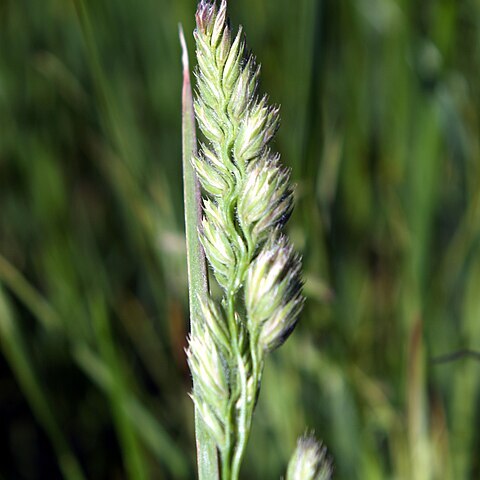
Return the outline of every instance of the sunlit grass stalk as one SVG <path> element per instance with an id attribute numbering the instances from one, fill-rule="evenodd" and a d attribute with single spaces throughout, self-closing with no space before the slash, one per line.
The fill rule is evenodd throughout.
<path id="1" fill-rule="evenodd" d="M 198 62 L 195 113 L 200 129 L 206 140 L 193 162 L 204 193 L 200 239 L 213 274 L 223 293 L 219 301 L 210 295 L 199 298 L 202 314 L 198 325 L 193 325 L 189 341 L 188 358 L 194 382 L 193 401 L 219 451 L 222 479 L 237 479 L 249 436 L 254 410 L 260 387 L 265 356 L 284 342 L 295 326 L 303 303 L 300 259 L 281 230 L 292 212 L 293 190 L 290 184 L 290 172 L 281 165 L 279 156 L 271 151 L 269 144 L 278 127 L 279 109 L 268 104 L 267 96 L 257 96 L 259 69 L 253 56 L 246 55 L 242 29 L 234 38 L 228 23 L 225 0 L 218 9 L 214 2 L 202 1 L 197 8 L 195 36 Z"/>

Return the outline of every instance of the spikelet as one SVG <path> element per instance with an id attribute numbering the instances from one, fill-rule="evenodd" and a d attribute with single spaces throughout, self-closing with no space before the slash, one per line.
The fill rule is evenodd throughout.
<path id="1" fill-rule="evenodd" d="M 196 381 L 196 388 L 192 397 L 204 421 L 220 449 L 225 445 L 225 422 L 228 412 L 229 389 L 227 377 L 227 371 L 224 358 L 219 347 L 220 343 L 216 337 L 219 332 L 217 327 L 207 327 L 196 332 L 194 336 L 189 338 L 189 346 L 187 352 L 188 363 L 192 374 Z M 214 315 L 218 312 L 211 311 L 209 307 L 204 305 L 203 309 L 205 318 L 208 319 L 209 315 Z M 208 326 L 212 324 L 209 320 L 205 320 Z M 220 320 L 217 325 L 222 325 Z"/>
<path id="2" fill-rule="evenodd" d="M 319 443 L 316 440 L 313 436 L 305 435 L 298 440 L 296 449 L 289 463 L 287 473 L 287 480 L 330 480 L 332 475 L 332 471 L 330 463 L 327 457 L 326 449 Z"/>
<path id="3" fill-rule="evenodd" d="M 298 317 L 303 305 L 303 298 L 301 294 L 302 282 L 300 277 L 301 271 L 300 261 L 286 237 L 276 232 L 272 238 L 264 246 L 262 250 L 250 266 L 247 275 L 245 290 L 245 302 L 249 321 L 248 325 L 250 333 L 254 338 L 258 338 L 258 346 L 268 352 L 282 345 L 297 323 Z"/>

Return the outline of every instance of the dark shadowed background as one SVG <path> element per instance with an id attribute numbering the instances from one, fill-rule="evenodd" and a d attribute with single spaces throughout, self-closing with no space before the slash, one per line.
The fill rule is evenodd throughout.
<path id="1" fill-rule="evenodd" d="M 295 210 L 289 225 L 291 237 L 304 258 L 307 304 L 299 327 L 283 348 L 269 358 L 243 473 L 245 479 L 279 479 L 297 440 L 307 427 L 326 443 L 335 464 L 335 479 L 480 479 L 480 360 L 480 264 L 480 4 L 474 0 L 229 0 L 232 25 L 244 24 L 249 44 L 263 66 L 261 90 L 282 106 L 282 125 L 275 143 L 297 184 Z M 0 478 L 7 480 L 66 479 L 191 479 L 195 476 L 191 384 L 184 353 L 188 321 L 181 168 L 180 106 L 181 74 L 178 21 L 186 28 L 192 63 L 195 0 L 0 0 Z"/>

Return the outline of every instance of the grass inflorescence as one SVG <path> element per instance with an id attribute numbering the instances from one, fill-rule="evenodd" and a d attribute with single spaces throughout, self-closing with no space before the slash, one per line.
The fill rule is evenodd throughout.
<path id="1" fill-rule="evenodd" d="M 189 343 L 188 356 L 195 386 L 192 398 L 220 451 L 222 479 L 237 479 L 247 443 L 261 382 L 265 355 L 282 344 L 296 325 L 303 303 L 300 260 L 282 230 L 292 211 L 293 194 L 288 171 L 281 165 L 279 156 L 271 151 L 270 143 L 278 127 L 280 109 L 269 105 L 266 96 L 260 97 L 257 92 L 259 67 L 251 54 L 246 56 L 242 28 L 234 37 L 227 19 L 227 1 L 222 1 L 218 9 L 214 2 L 202 1 L 197 8 L 195 37 L 198 66 L 195 114 L 206 143 L 202 144 L 199 155 L 192 160 L 205 195 L 200 236 L 206 256 L 215 278 L 224 293 L 219 301 L 210 296 L 202 302 L 201 328 L 193 328 Z"/>

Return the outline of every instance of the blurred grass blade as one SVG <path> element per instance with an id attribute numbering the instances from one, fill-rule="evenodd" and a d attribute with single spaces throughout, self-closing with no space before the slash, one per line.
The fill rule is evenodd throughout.
<path id="1" fill-rule="evenodd" d="M 112 377 L 112 387 L 107 391 L 111 405 L 113 417 L 122 450 L 128 477 L 133 480 L 146 480 L 148 477 L 146 470 L 146 464 L 139 446 L 137 436 L 129 419 L 125 407 L 126 391 L 126 387 L 116 349 L 114 344 L 108 316 L 103 299 L 99 298 L 93 298 L 90 302 L 92 321 L 101 355 L 111 371 Z"/>
<path id="2" fill-rule="evenodd" d="M 99 105 L 99 109 L 105 130 L 118 150 L 123 160 L 131 170 L 133 158 L 132 149 L 128 140 L 129 136 L 121 127 L 119 119 L 115 113 L 114 104 L 114 96 L 110 88 L 103 68 L 100 59 L 100 54 L 97 48 L 95 40 L 95 36 L 87 6 L 84 0 L 73 0 L 74 5 L 88 53 L 86 60 L 88 61 Z"/>
<path id="3" fill-rule="evenodd" d="M 196 145 L 195 122 L 189 68 L 188 53 L 182 27 L 180 25 L 180 39 L 182 47 L 183 79 L 182 102 L 182 137 L 185 219 L 185 224 L 187 247 L 188 280 L 189 292 L 190 316 L 191 331 L 198 327 L 200 315 L 199 298 L 206 296 L 208 287 L 207 280 L 207 274 L 205 257 L 198 236 L 198 232 L 201 216 L 201 202 L 200 187 L 192 166 L 191 160 L 196 153 Z M 200 480 L 214 480 L 219 477 L 217 454 L 215 444 L 209 436 L 197 411 L 195 411 L 195 423 L 198 469 L 198 476 Z"/>
<path id="4" fill-rule="evenodd" d="M 47 433 L 57 456 L 59 467 L 66 480 L 85 480 L 79 465 L 66 440 L 57 422 L 42 388 L 34 371 L 34 367 L 25 347 L 21 332 L 17 325 L 7 299 L 0 285 L 0 331 L 1 347 L 8 362 L 34 414 Z"/>
<path id="5" fill-rule="evenodd" d="M 138 435 L 151 450 L 159 460 L 163 464 L 167 467 L 174 478 L 188 478 L 189 471 L 187 465 L 187 460 L 183 451 L 178 448 L 169 435 L 152 415 L 137 401 L 135 397 L 127 394 L 124 399 L 125 404 L 123 407 Z M 89 349 L 84 346 L 80 346 L 75 349 L 73 354 L 76 361 L 93 382 L 98 385 L 101 389 L 107 393 L 111 392 L 114 384 L 114 380 L 111 373 L 106 365 Z"/>
<path id="6" fill-rule="evenodd" d="M 61 326 L 61 322 L 56 313 L 52 310 L 50 306 L 40 294 L 30 285 L 19 271 L 5 258 L 0 253 L 0 282 L 7 286 L 30 310 L 37 318 L 47 330 L 52 328 Z"/>
<path id="7" fill-rule="evenodd" d="M 423 334 L 423 325 L 422 320 L 419 316 L 415 321 L 411 331 L 409 348 L 408 363 L 407 415 L 411 468 L 411 476 L 412 480 L 427 480 L 432 478 L 432 466 L 427 428 L 425 388 L 425 376 Z"/>
<path id="8" fill-rule="evenodd" d="M 148 448 L 155 454 L 159 461 L 167 466 L 176 478 L 185 478 L 188 472 L 185 456 L 182 451 L 173 446 L 173 441 L 168 434 L 150 413 L 132 396 L 127 395 L 124 399 L 125 407 L 132 426 Z M 14 266 L 0 255 L 0 279 L 25 305 L 39 322 L 46 328 L 64 324 L 57 313 L 45 300 L 28 282 Z M 107 393 L 111 392 L 114 380 L 111 372 L 108 368 L 91 350 L 87 345 L 80 341 L 74 348 L 73 353 L 74 360 L 88 375 L 91 379 Z M 16 346 L 15 357 L 5 354 L 12 364 L 11 358 L 22 358 L 23 345 L 13 342 L 20 334 L 5 312 L 9 313 L 4 296 L 0 296 L 0 335 L 4 342 Z M 26 360 L 22 360 L 19 365 L 24 365 Z"/>

